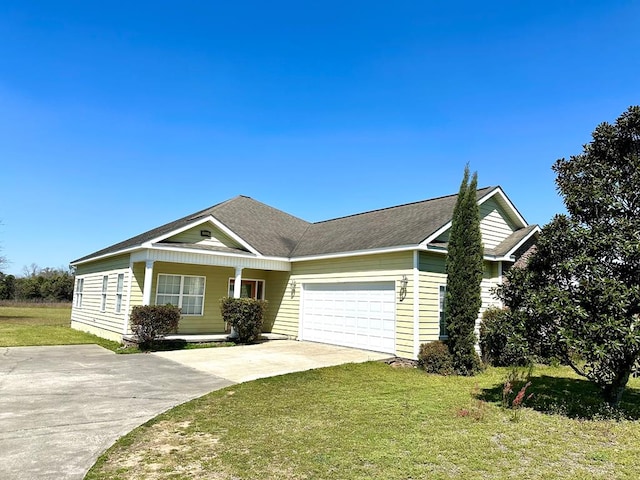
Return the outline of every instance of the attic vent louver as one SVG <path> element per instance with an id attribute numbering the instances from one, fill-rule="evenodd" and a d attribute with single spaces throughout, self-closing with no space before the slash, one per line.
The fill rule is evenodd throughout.
<path id="1" fill-rule="evenodd" d="M 211 231 L 209 230 L 201 230 L 200 233 L 201 236 L 207 238 L 211 238 Z"/>

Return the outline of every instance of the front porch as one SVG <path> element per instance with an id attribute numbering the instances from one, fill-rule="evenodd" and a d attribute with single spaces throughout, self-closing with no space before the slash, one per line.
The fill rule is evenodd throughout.
<path id="1" fill-rule="evenodd" d="M 191 252 L 187 255 L 179 255 L 174 251 L 152 249 L 132 255 L 131 266 L 133 278 L 130 296 L 131 305 L 160 305 L 170 303 L 182 308 L 182 316 L 175 339 L 198 343 L 225 340 L 230 330 L 223 320 L 220 310 L 220 299 L 229 296 L 237 298 L 249 297 L 268 301 L 262 332 L 270 332 L 289 281 L 289 263 L 244 256 L 240 256 L 210 252 Z"/>

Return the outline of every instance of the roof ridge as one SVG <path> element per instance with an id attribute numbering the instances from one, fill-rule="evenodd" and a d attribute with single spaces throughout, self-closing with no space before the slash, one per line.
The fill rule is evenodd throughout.
<path id="1" fill-rule="evenodd" d="M 315 225 L 329 222 L 358 216 L 398 208 L 439 200 L 450 197 L 457 196 L 458 193 L 443 195 L 441 196 L 412 202 L 408 202 L 403 204 L 380 208 L 362 212 L 347 215 L 330 219 L 314 222 L 313 221 L 313 225 Z M 497 187 L 489 186 L 488 187 L 478 188 L 477 191 L 486 190 L 491 190 Z"/>

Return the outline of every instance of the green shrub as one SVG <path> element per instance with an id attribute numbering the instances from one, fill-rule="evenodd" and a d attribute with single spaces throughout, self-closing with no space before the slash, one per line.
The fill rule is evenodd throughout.
<path id="1" fill-rule="evenodd" d="M 239 298 L 225 297 L 220 300 L 220 304 L 223 320 L 233 327 L 238 337 L 231 339 L 239 343 L 251 343 L 258 339 L 261 334 L 264 314 L 266 308 L 267 302 L 262 300 L 257 300 L 249 298 Z"/>
<path id="2" fill-rule="evenodd" d="M 524 327 L 515 322 L 508 309 L 492 307 L 485 310 L 480 327 L 480 346 L 483 361 L 494 366 L 523 366 L 529 364 L 533 357 L 528 344 Z"/>
<path id="3" fill-rule="evenodd" d="M 427 372 L 442 375 L 450 375 L 454 373 L 453 358 L 446 344 L 440 341 L 433 341 L 435 342 L 426 343 L 421 345 L 418 357 L 418 365 Z"/>
<path id="4" fill-rule="evenodd" d="M 131 312 L 130 321 L 132 333 L 137 337 L 141 349 L 148 349 L 152 347 L 154 341 L 170 333 L 176 332 L 181 316 L 181 312 L 179 308 L 173 305 L 150 305 L 146 306 L 134 306 Z"/>

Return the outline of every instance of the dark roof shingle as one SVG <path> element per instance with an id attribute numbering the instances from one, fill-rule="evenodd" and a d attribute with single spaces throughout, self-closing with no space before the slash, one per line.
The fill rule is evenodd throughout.
<path id="1" fill-rule="evenodd" d="M 261 254 L 266 256 L 295 257 L 347 252 L 389 247 L 417 245 L 447 224 L 451 219 L 457 195 L 441 197 L 353 215 L 312 224 L 245 196 L 239 196 L 161 226 L 71 262 L 76 263 L 137 247 L 210 216 L 214 217 Z M 488 187 L 476 191 L 479 200 L 498 187 Z"/>
<path id="2" fill-rule="evenodd" d="M 292 257 L 316 255 L 419 244 L 450 221 L 457 198 L 457 194 L 368 212 L 312 224 L 300 242 L 292 253 Z M 488 187 L 478 190 L 477 194 L 479 199 L 491 192 L 495 187 Z"/>

